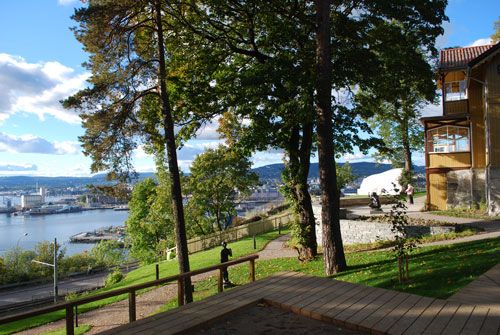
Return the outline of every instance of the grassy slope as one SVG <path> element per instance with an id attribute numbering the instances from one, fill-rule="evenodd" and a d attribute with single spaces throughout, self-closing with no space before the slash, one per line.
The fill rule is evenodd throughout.
<path id="1" fill-rule="evenodd" d="M 233 258 L 237 258 L 243 256 L 254 253 L 262 249 L 271 241 L 275 239 L 279 236 L 277 231 L 271 232 L 256 236 L 256 243 L 257 249 L 253 250 L 253 238 L 249 237 L 235 242 L 229 243 L 228 247 L 232 248 L 233 254 Z M 0 335 L 7 334 L 34 327 L 61 319 L 65 317 L 65 311 L 55 312 L 0 326 Z M 155 279 L 155 264 L 150 264 L 141 267 L 128 273 L 124 280 L 112 286 L 94 291 L 90 295 L 104 292 L 153 280 Z M 194 270 L 220 263 L 220 248 L 215 248 L 190 255 L 190 261 L 191 269 Z M 83 305 L 78 308 L 79 313 L 83 313 L 89 310 L 97 308 L 128 298 L 128 295 L 122 295 Z M 160 277 L 166 277 L 179 273 L 177 261 L 165 261 L 160 263 Z M 282 234 L 289 233 L 283 229 Z"/>

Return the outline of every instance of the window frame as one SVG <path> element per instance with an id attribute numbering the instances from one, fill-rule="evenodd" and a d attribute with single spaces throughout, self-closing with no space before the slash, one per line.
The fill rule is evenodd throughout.
<path id="1" fill-rule="evenodd" d="M 467 100 L 468 98 L 468 94 L 467 83 L 465 79 L 464 80 L 460 80 L 450 81 L 444 83 L 444 87 L 443 89 L 445 97 L 445 102 L 451 102 L 456 101 Z M 453 93 L 451 89 L 449 93 L 448 91 L 448 87 L 452 88 L 453 83 L 458 83 L 458 91 Z M 461 90 L 461 86 L 463 86 L 463 91 Z"/>
<path id="2" fill-rule="evenodd" d="M 426 131 L 426 150 L 428 154 L 446 154 L 463 153 L 467 153 L 471 152 L 471 139 L 470 135 L 471 135 L 470 127 L 466 126 L 449 125 L 440 126 Z M 457 139 L 450 140 L 450 135 L 449 128 L 459 129 L 463 129 L 467 131 L 467 136 L 466 134 L 467 142 L 467 150 L 458 150 L 450 151 L 449 148 L 452 147 L 457 147 Z M 437 147 L 448 148 L 443 151 L 436 151 L 436 145 L 434 139 L 433 141 L 432 132 L 435 132 L 446 127 L 446 137 L 443 141 L 448 143 L 437 145 Z M 431 143 L 432 145 L 432 152 L 430 148 Z M 437 133 L 435 134 L 439 136 L 441 134 Z"/>

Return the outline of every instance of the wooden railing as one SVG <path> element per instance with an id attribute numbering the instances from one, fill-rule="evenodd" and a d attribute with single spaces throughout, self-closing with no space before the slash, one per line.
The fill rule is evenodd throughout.
<path id="1" fill-rule="evenodd" d="M 129 308 L 129 322 L 136 321 L 136 292 L 140 290 L 168 283 L 177 281 L 178 295 L 178 306 L 184 305 L 184 287 L 183 282 L 185 278 L 190 278 L 196 275 L 213 271 L 219 270 L 218 279 L 218 292 L 223 292 L 223 273 L 228 267 L 246 262 L 249 262 L 249 276 L 251 281 L 255 281 L 255 261 L 259 256 L 255 254 L 236 259 L 228 262 L 172 276 L 127 287 L 74 300 L 56 304 L 46 307 L 5 317 L 0 318 L 0 325 L 22 320 L 32 317 L 46 314 L 52 312 L 62 310 L 66 310 L 66 334 L 70 335 L 74 334 L 75 317 L 78 306 L 116 296 L 128 294 Z"/>

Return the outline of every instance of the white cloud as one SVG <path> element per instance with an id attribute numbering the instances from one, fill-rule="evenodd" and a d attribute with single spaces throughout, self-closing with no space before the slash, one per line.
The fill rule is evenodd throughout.
<path id="1" fill-rule="evenodd" d="M 3 164 L 5 165 L 0 165 L 0 171 L 5 172 L 9 172 L 13 171 L 17 172 L 30 171 L 37 171 L 38 169 L 37 165 L 33 164 Z"/>
<path id="2" fill-rule="evenodd" d="M 196 139 L 201 140 L 216 140 L 220 139 L 220 135 L 217 131 L 219 125 L 218 121 L 219 117 L 216 117 L 209 122 L 205 124 L 197 131 L 196 135 Z"/>
<path id="3" fill-rule="evenodd" d="M 340 161 L 350 162 L 359 161 L 373 160 L 373 157 L 369 154 L 365 154 L 361 152 L 356 152 L 358 153 L 352 153 L 346 154 L 341 157 Z"/>
<path id="4" fill-rule="evenodd" d="M 487 37 L 488 38 L 481 38 L 476 40 L 467 46 L 478 46 L 492 44 L 493 42 L 491 38 Z"/>
<path id="5" fill-rule="evenodd" d="M 85 81 L 89 77 L 89 73 L 76 74 L 73 69 L 56 62 L 49 62 L 29 63 L 25 59 L 0 52 L 0 122 L 4 121 L 14 114 L 19 113 L 27 113 L 36 114 L 42 121 L 48 115 L 68 123 L 76 124 L 80 123 L 80 119 L 76 112 L 63 109 L 59 101 L 75 93 L 85 87 Z"/>
<path id="6" fill-rule="evenodd" d="M 0 152 L 21 153 L 33 153 L 46 154 L 65 155 L 69 154 L 72 155 L 79 154 L 81 151 L 78 142 L 66 141 L 57 141 L 51 142 L 39 137 L 30 134 L 19 136 L 15 136 L 0 132 Z"/>
<path id="7" fill-rule="evenodd" d="M 75 4 L 80 1 L 78 0 L 58 0 L 58 4 L 64 6 Z"/>

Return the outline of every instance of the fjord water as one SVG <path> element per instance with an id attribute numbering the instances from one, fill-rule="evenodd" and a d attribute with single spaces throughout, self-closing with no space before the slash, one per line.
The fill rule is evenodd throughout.
<path id="1" fill-rule="evenodd" d="M 69 243 L 69 239 L 71 236 L 81 232 L 90 232 L 102 227 L 117 226 L 123 226 L 128 216 L 128 211 L 114 211 L 110 209 L 104 210 L 94 210 L 75 213 L 33 216 L 10 216 L 6 214 L 0 214 L 0 255 L 9 249 L 16 247 L 17 244 L 24 249 L 33 249 L 37 243 L 45 240 L 52 241 L 57 238 L 59 243 L 63 245 L 66 249 L 66 254 L 69 255 L 91 249 L 94 244 Z"/>

